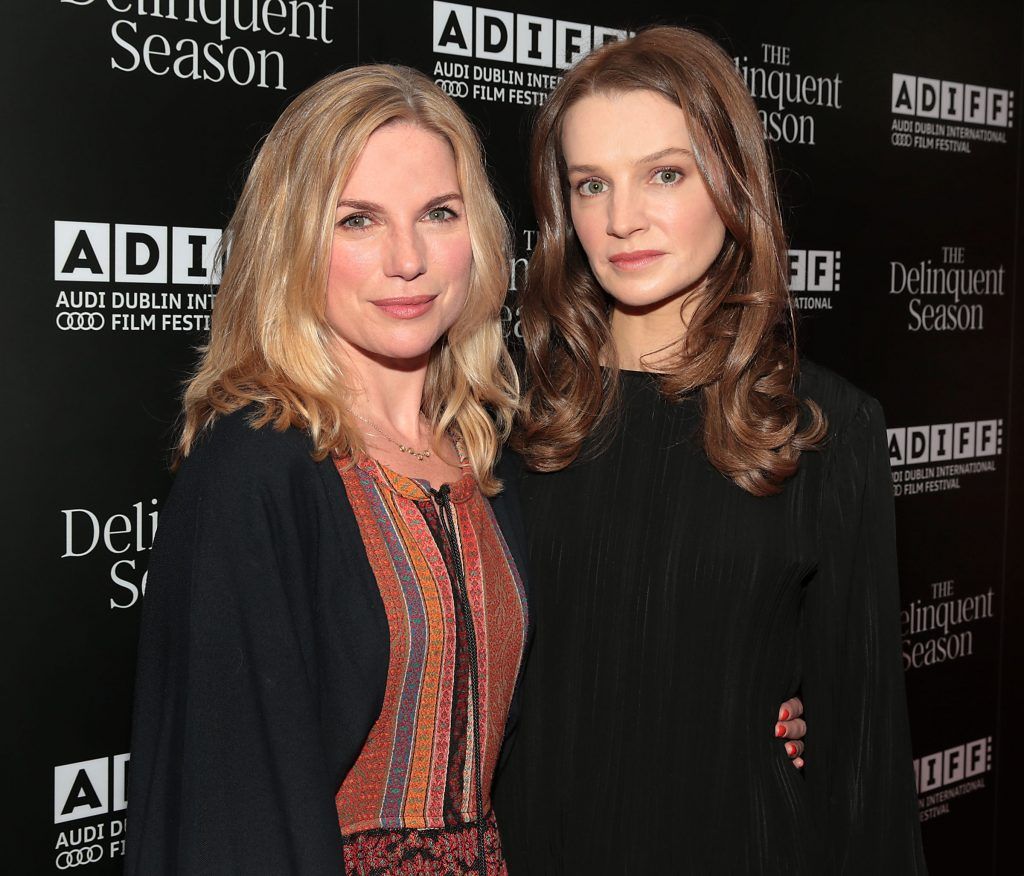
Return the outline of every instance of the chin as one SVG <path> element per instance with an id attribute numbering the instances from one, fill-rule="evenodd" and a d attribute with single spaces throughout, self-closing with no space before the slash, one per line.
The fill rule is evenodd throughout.
<path id="1" fill-rule="evenodd" d="M 646 287 L 642 288 L 621 284 L 610 284 L 604 289 L 618 304 L 632 308 L 646 308 L 658 306 L 674 298 L 681 297 L 678 287 L 670 288 Z"/>
<path id="2" fill-rule="evenodd" d="M 418 361 L 430 353 L 440 337 L 441 332 L 427 331 L 420 332 L 405 330 L 401 332 L 396 332 L 388 337 L 381 337 L 370 341 L 365 350 L 376 357 L 398 360 Z"/>
<path id="3" fill-rule="evenodd" d="M 396 363 L 406 361 L 410 363 L 420 363 L 431 351 L 435 344 L 381 344 L 367 350 L 374 358 L 391 360 Z"/>
<path id="4" fill-rule="evenodd" d="M 686 276 L 669 280 L 652 278 L 646 282 L 632 281 L 619 277 L 608 278 L 612 281 L 601 286 L 620 305 L 632 308 L 654 308 L 672 301 L 680 301 L 700 284 L 702 276 L 694 277 Z"/>

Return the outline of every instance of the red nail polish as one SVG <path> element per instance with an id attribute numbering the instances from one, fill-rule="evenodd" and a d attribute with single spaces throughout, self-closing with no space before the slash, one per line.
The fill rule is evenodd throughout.
<path id="1" fill-rule="evenodd" d="M 786 708 L 782 708 L 780 714 L 780 719 L 778 720 L 784 721 L 789 720 L 790 716 L 790 711 Z"/>
<path id="2" fill-rule="evenodd" d="M 779 738 L 786 736 L 786 730 L 785 726 L 780 723 L 776 725 L 775 732 L 776 737 Z"/>
<path id="3" fill-rule="evenodd" d="M 786 751 L 788 756 L 792 757 L 794 756 L 796 749 L 795 743 L 787 742 L 785 746 Z"/>

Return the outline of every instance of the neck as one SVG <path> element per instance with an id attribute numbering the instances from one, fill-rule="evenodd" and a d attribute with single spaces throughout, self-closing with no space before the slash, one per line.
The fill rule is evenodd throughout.
<path id="1" fill-rule="evenodd" d="M 687 327 L 700 298 L 696 292 L 690 292 L 650 305 L 634 307 L 616 301 L 612 310 L 610 322 L 611 335 L 615 346 L 618 367 L 625 370 L 650 371 L 660 371 L 685 338 Z"/>
<path id="2" fill-rule="evenodd" d="M 415 360 L 395 360 L 375 356 L 359 349 L 348 347 L 343 352 L 343 366 L 353 390 L 352 407 L 355 412 L 372 421 L 379 427 L 418 445 L 421 439 L 423 397 L 429 353 Z"/>

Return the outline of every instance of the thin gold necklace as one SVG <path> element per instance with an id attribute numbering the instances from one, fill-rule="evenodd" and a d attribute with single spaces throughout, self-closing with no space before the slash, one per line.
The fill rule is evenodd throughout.
<path id="1" fill-rule="evenodd" d="M 415 457 L 417 460 L 422 461 L 432 456 L 432 449 L 419 450 L 394 440 L 375 423 L 352 410 L 352 412 L 356 417 L 373 428 L 376 433 L 397 447 L 401 451 Z"/>

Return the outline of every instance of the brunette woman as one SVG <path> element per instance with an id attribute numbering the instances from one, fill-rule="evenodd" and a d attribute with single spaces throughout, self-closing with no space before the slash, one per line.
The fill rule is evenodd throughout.
<path id="1" fill-rule="evenodd" d="M 521 309 L 526 349 L 526 411 L 514 442 L 530 472 L 522 487 L 539 629 L 523 682 L 527 706 L 496 803 L 513 874 L 915 874 L 923 872 L 900 657 L 893 507 L 883 417 L 877 402 L 833 373 L 797 357 L 787 285 L 786 248 L 764 137 L 755 106 L 727 55 L 712 41 L 692 31 L 660 27 L 595 51 L 568 72 L 537 118 L 532 145 L 532 187 L 540 232 Z M 762 729 L 781 700 L 798 692 L 805 702 L 814 755 L 799 773 Z"/>
<path id="2" fill-rule="evenodd" d="M 230 251 L 202 361 L 185 394 L 180 470 L 163 514 L 150 568 L 140 647 L 132 756 L 127 872 L 134 874 L 505 874 L 490 799 L 491 778 L 518 705 L 514 695 L 528 628 L 516 504 L 494 470 L 517 400 L 516 378 L 501 338 L 498 314 L 507 286 L 507 228 L 490 189 L 475 133 L 456 105 L 419 72 L 394 67 L 364 67 L 327 77 L 290 104 L 263 143 L 227 232 Z"/>

